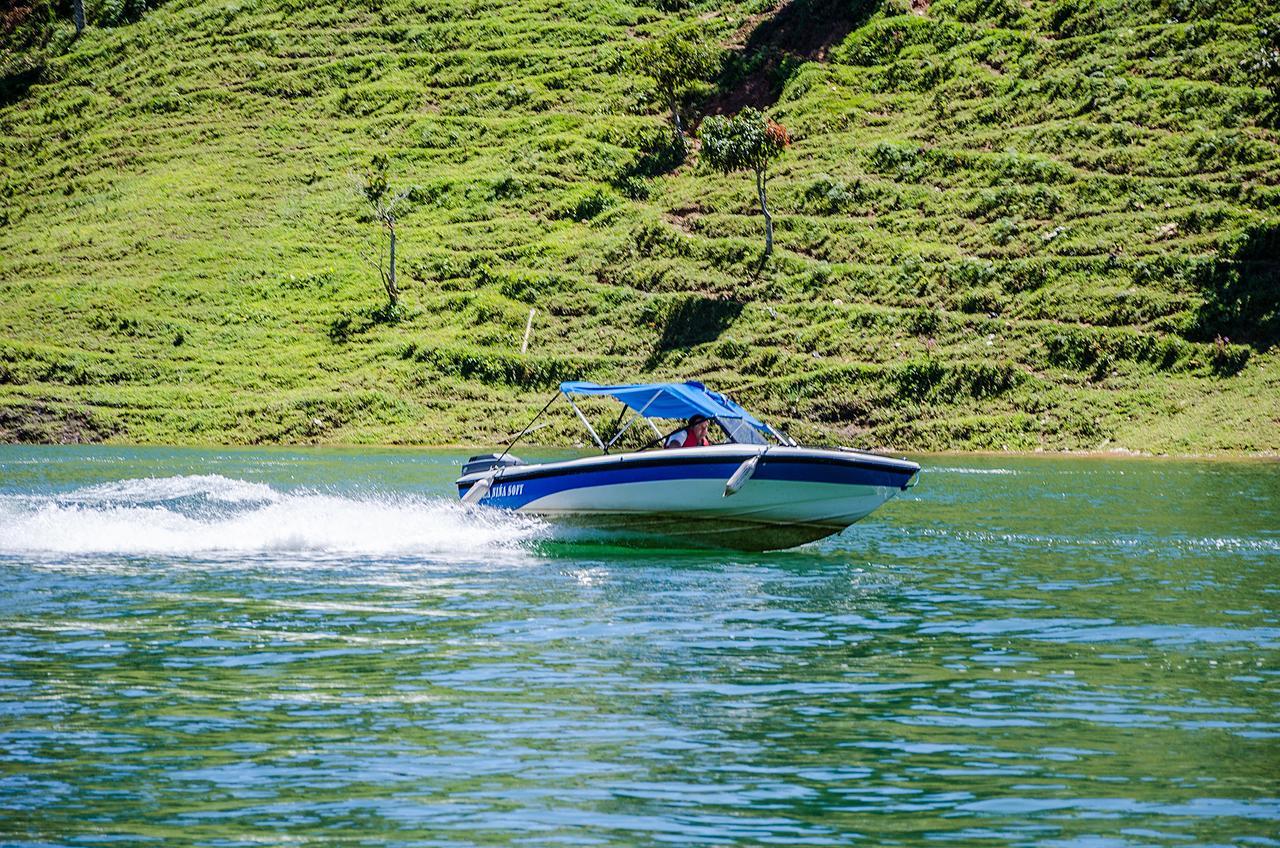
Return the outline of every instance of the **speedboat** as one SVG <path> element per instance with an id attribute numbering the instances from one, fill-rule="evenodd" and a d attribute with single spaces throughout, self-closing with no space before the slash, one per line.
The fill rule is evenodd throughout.
<path id="1" fill-rule="evenodd" d="M 472 456 L 455 483 L 463 502 L 533 515 L 619 541 L 671 543 L 761 551 L 788 548 L 837 534 L 916 482 L 921 467 L 914 462 L 850 448 L 805 446 L 753 416 L 731 399 L 696 382 L 613 385 L 565 381 L 546 406 L 503 453 Z M 527 463 L 508 452 L 560 396 L 567 400 L 601 454 L 563 461 Z M 710 420 L 723 432 L 724 443 L 671 449 L 656 421 L 692 419 L 695 415 Z M 576 401 L 585 397 L 609 397 L 624 405 L 610 440 L 604 441 Z M 635 423 L 643 421 L 657 438 L 638 450 L 610 453 Z"/>

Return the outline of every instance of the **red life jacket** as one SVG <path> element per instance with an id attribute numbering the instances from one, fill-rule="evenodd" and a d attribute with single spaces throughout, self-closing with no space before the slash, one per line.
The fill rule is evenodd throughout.
<path id="1" fill-rule="evenodd" d="M 682 447 L 688 447 L 707 446 L 711 444 L 709 440 L 705 435 L 700 438 L 696 437 L 691 427 L 686 433 Z"/>

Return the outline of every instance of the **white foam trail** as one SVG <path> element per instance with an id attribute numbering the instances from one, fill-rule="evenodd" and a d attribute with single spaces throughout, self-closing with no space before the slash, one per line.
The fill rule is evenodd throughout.
<path id="1" fill-rule="evenodd" d="M 227 503 L 278 501 L 281 495 L 268 485 L 228 478 L 220 475 L 192 475 L 161 478 L 128 479 L 90 486 L 62 496 L 61 500 L 146 503 L 161 502 L 193 497 L 203 497 L 209 500 Z"/>
<path id="2" fill-rule="evenodd" d="M 213 475 L 140 479 L 97 485 L 54 496 L 12 496 L 0 499 L 0 553 L 50 552 L 72 554 L 91 553 L 187 555 L 292 551 L 351 554 L 462 554 L 520 547 L 544 535 L 544 524 L 527 517 L 485 509 L 467 508 L 447 499 L 405 495 L 356 497 L 308 492 L 282 492 L 265 485 Z"/>

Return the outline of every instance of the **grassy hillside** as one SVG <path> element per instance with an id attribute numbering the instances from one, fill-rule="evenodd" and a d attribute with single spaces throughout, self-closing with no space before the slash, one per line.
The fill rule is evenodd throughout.
<path id="1" fill-rule="evenodd" d="M 560 379 L 701 378 L 809 436 L 898 449 L 1123 447 L 1159 452 L 1280 451 L 1280 138 L 1268 94 L 1247 67 L 1259 43 L 1260 5 L 1232 0 L 1074 0 L 1024 4 L 1008 0 L 802 0 L 780 11 L 762 2 L 695 3 L 684 11 L 606 0 L 367 0 L 316 7 L 291 0 L 173 0 L 120 27 L 92 27 L 72 42 L 65 21 L 33 71 L 6 79 L 0 104 L 0 433 L 9 438 L 195 442 L 484 442 L 519 428 Z M 764 106 L 796 139 L 769 180 L 779 248 L 765 264 L 752 179 L 670 162 L 665 117 L 626 59 L 637 43 L 681 25 L 727 47 L 722 75 L 707 82 L 694 112 Z M 390 155 L 393 184 L 413 189 L 400 232 L 404 317 L 387 320 L 376 275 L 360 256 L 377 234 L 354 193 L 352 176 L 377 152 Z M 568 440 L 574 423 L 564 414 L 539 439 Z M 529 354 L 519 350 L 529 308 L 538 308 Z"/>

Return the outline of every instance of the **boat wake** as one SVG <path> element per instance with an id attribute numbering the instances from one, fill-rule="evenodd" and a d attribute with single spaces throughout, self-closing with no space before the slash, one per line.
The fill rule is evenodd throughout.
<path id="1" fill-rule="evenodd" d="M 263 484 L 211 475 L 126 480 L 90 486 L 63 493 L 39 495 L 0 495 L 0 554 L 45 552 L 72 554 L 95 553 L 195 555 L 291 551 L 367 555 L 462 554 L 522 548 L 544 536 L 544 526 L 533 518 L 466 507 L 450 499 L 409 494 L 338 494 L 305 490 L 282 490 Z"/>

